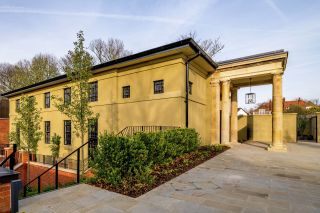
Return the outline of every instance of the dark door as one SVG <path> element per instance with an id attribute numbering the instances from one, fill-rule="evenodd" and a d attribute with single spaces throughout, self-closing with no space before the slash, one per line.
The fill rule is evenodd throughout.
<path id="1" fill-rule="evenodd" d="M 94 151 L 97 146 L 98 142 L 98 122 L 95 118 L 95 120 L 91 120 L 89 121 L 88 136 L 89 143 L 88 148 L 89 148 L 88 151 L 89 157 L 92 158 L 93 156 Z"/>

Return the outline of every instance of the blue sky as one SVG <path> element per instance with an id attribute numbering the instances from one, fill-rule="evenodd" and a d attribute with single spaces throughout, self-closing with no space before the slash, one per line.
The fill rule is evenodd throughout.
<path id="1" fill-rule="evenodd" d="M 320 78 L 320 1 L 314 0 L 200 0 L 167 0 L 145 0 L 115 1 L 89 0 L 85 1 L 77 0 L 57 0 L 53 1 L 37 0 L 0 0 L 0 62 L 7 62 L 14 63 L 21 59 L 29 59 L 37 53 L 51 53 L 58 57 L 63 56 L 71 48 L 77 32 L 83 29 L 87 41 L 97 38 L 107 39 L 109 37 L 115 37 L 123 40 L 128 50 L 137 52 L 175 41 L 178 36 L 192 30 L 196 30 L 200 38 L 213 38 L 220 37 L 226 48 L 216 57 L 217 61 L 280 49 L 289 50 L 289 59 L 283 82 L 284 95 L 287 100 L 299 97 L 310 99 L 316 99 L 320 98 L 319 82 Z M 270 99 L 272 94 L 271 86 L 261 86 L 252 88 L 257 94 L 257 103 Z M 239 91 L 239 98 L 240 106 L 248 108 L 252 106 L 244 104 L 244 95 L 250 88 L 244 88 Z"/>

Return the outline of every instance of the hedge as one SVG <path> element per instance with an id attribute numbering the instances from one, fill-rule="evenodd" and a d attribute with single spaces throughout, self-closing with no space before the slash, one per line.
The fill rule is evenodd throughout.
<path id="1" fill-rule="evenodd" d="M 139 182 L 152 182 L 152 178 L 150 175 L 152 168 L 155 164 L 162 164 L 168 162 L 184 153 L 193 151 L 198 148 L 200 142 L 199 135 L 194 129 L 184 129 L 180 129 L 166 130 L 167 131 L 152 133 L 138 133 L 131 137 L 117 136 L 105 133 L 100 136 L 98 146 L 95 152 L 92 167 L 95 174 L 95 178 L 100 182 L 106 182 L 115 185 L 122 183 L 125 180 L 133 179 Z"/>

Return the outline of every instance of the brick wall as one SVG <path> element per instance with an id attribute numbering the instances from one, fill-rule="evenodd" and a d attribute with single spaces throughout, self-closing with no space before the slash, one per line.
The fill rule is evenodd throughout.
<path id="1" fill-rule="evenodd" d="M 4 118 L 0 118 L 0 144 L 7 144 L 9 143 L 8 139 L 9 129 L 9 119 Z"/>
<path id="2" fill-rule="evenodd" d="M 0 184 L 0 212 L 3 213 L 9 213 L 10 211 L 10 199 L 11 187 L 10 183 L 6 183 L 4 184 Z"/>
<path id="3" fill-rule="evenodd" d="M 42 176 L 41 177 L 41 190 L 43 190 L 49 187 L 54 187 L 55 185 L 55 169 L 51 169 L 51 170 Z M 59 174 L 58 178 L 59 186 L 68 184 L 76 182 L 76 174 L 70 172 L 59 170 Z M 32 162 L 30 165 L 30 180 L 34 179 L 35 178 L 42 173 L 48 169 L 49 168 L 45 166 L 35 165 Z M 15 170 L 20 173 L 19 178 L 21 179 L 23 186 L 27 183 L 27 165 L 25 162 L 24 164 Z M 31 185 L 32 187 L 37 188 L 37 180 L 35 180 Z"/>

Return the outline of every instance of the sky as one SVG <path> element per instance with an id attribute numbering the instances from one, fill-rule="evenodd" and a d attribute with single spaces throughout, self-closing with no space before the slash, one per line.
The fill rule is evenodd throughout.
<path id="1" fill-rule="evenodd" d="M 53 1 L 45 0 L 0 0 L 0 62 L 15 63 L 22 59 L 30 59 L 37 53 L 48 53 L 60 57 L 66 54 L 68 50 L 72 49 L 78 30 L 84 30 L 87 46 L 91 40 L 99 38 L 106 40 L 110 37 L 118 38 L 124 41 L 125 47 L 135 53 L 176 41 L 177 37 L 190 31 L 196 31 L 200 39 L 214 39 L 219 37 L 225 48 L 215 57 L 215 61 L 225 60 L 274 50 L 283 49 L 289 52 L 288 64 L 283 79 L 283 96 L 288 100 L 295 99 L 299 97 L 306 99 L 320 99 L 320 51 L 320 0 L 194 0 L 119 0 L 115 1 L 101 0 L 57 0 Z M 251 91 L 256 93 L 258 103 L 272 99 L 272 86 L 254 86 Z M 249 88 L 240 88 L 238 96 L 240 106 L 247 109 L 254 106 L 244 104 L 245 93 L 249 92 Z"/>

